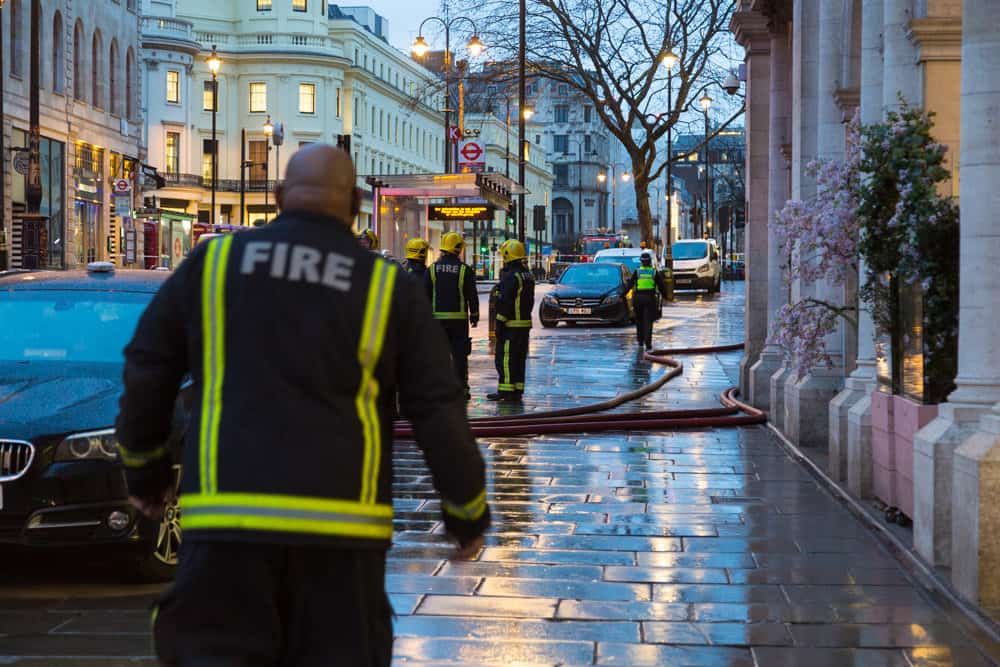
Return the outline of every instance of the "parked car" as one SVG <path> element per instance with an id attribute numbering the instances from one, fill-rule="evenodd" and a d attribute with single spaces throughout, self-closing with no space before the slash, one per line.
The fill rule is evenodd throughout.
<path id="1" fill-rule="evenodd" d="M 741 260 L 729 259 L 723 261 L 723 278 L 727 280 L 745 280 L 745 263 Z"/>
<path id="2" fill-rule="evenodd" d="M 686 239 L 677 241 L 672 244 L 673 270 L 675 288 L 679 290 L 702 289 L 706 290 L 710 293 L 716 293 L 721 289 L 722 271 L 718 246 L 714 239 Z"/>
<path id="3" fill-rule="evenodd" d="M 552 291 L 543 298 L 539 310 L 539 317 L 544 327 L 555 327 L 559 322 L 576 323 L 597 323 L 626 324 L 634 319 L 634 311 L 630 292 L 627 286 L 631 273 L 622 263 L 600 263 L 572 264 L 561 274 Z"/>
<path id="4" fill-rule="evenodd" d="M 172 577 L 181 538 L 178 507 L 169 507 L 162 522 L 147 521 L 130 506 L 113 427 L 123 386 L 123 351 L 146 307 L 169 273 L 156 271 L 117 271 L 108 263 L 94 263 L 86 271 L 10 273 L 0 276 L 0 345 L 0 542 L 35 547 L 56 547 L 70 545 L 110 545 L 142 578 L 156 580 Z M 177 453 L 186 423 L 186 388 L 178 401 L 173 434 L 166 445 Z"/>

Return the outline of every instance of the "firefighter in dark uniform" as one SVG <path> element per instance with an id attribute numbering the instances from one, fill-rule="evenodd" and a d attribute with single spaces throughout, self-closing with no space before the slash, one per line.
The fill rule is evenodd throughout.
<path id="1" fill-rule="evenodd" d="M 498 391 L 487 396 L 488 400 L 503 401 L 520 401 L 523 397 L 530 330 L 532 326 L 535 280 L 527 264 L 525 246 L 519 241 L 511 238 L 499 247 L 504 264 L 499 281 L 495 289 L 497 302 L 495 324 L 496 338 L 495 363 L 499 378 Z"/>
<path id="2" fill-rule="evenodd" d="M 426 263 L 429 245 L 426 241 L 420 238 L 413 238 L 408 241 L 406 245 L 406 258 L 402 266 L 405 270 L 416 278 L 422 281 L 427 269 Z"/>
<path id="3" fill-rule="evenodd" d="M 628 284 L 628 288 L 634 290 L 633 297 L 638 344 L 648 350 L 652 349 L 652 330 L 657 308 L 656 293 L 658 289 L 664 299 L 668 296 L 667 286 L 663 274 L 652 265 L 652 253 L 648 250 L 644 250 L 641 255 L 641 266 L 635 270 Z"/>
<path id="4" fill-rule="evenodd" d="M 348 227 L 360 201 L 350 156 L 330 146 L 313 144 L 293 155 L 276 197 L 282 214 L 267 227 L 217 238 L 196 247 L 154 297 L 126 350 L 125 389 L 116 426 L 132 504 L 151 520 L 175 502 L 170 486 L 172 453 L 165 447 L 181 380 L 190 373 L 194 405 L 182 452 L 183 472 L 179 498 L 184 536 L 175 583 L 157 605 L 154 630 L 156 652 L 164 665 L 390 666 L 392 648 L 391 607 L 384 590 L 385 557 L 392 535 L 392 408 L 397 392 L 441 494 L 444 528 L 460 544 L 456 556 L 467 557 L 480 546 L 491 517 L 485 500 L 484 463 L 468 428 L 462 391 L 449 367 L 447 342 L 433 319 L 421 285 L 398 267 L 361 247 Z"/>
<path id="5" fill-rule="evenodd" d="M 463 237 L 459 233 L 451 232 L 442 236 L 439 259 L 426 271 L 424 281 L 427 294 L 431 301 L 433 316 L 438 320 L 445 332 L 450 343 L 456 376 L 465 389 L 466 398 L 470 398 L 468 382 L 468 358 L 471 353 L 471 340 L 468 326 L 477 327 L 479 319 L 479 301 L 474 270 L 460 259 L 465 246 Z"/>

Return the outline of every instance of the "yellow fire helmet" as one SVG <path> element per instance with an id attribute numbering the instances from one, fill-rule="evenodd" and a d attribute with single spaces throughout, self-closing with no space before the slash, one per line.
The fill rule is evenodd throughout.
<path id="1" fill-rule="evenodd" d="M 446 252 L 457 255 L 461 254 L 465 245 L 463 237 L 459 234 L 455 232 L 449 232 L 442 237 L 440 249 L 442 252 Z"/>
<path id="2" fill-rule="evenodd" d="M 429 245 L 426 241 L 420 238 L 411 238 L 406 245 L 406 258 L 409 259 L 421 261 L 425 261 L 428 253 Z"/>
<path id="3" fill-rule="evenodd" d="M 372 229 L 368 228 L 359 233 L 357 239 L 362 246 L 374 251 L 379 249 L 379 241 L 378 237 Z"/>
<path id="4" fill-rule="evenodd" d="M 511 239 L 504 242 L 499 248 L 503 261 L 507 263 L 520 260 L 526 257 L 525 245 L 516 239 Z"/>

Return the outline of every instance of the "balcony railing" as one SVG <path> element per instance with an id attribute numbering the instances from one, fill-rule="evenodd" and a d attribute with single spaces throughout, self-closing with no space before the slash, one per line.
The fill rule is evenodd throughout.
<path id="1" fill-rule="evenodd" d="M 190 21 L 169 17 L 163 17 L 147 16 L 142 18 L 142 35 L 152 35 L 188 41 L 193 41 L 193 25 Z"/>
<path id="2" fill-rule="evenodd" d="M 254 34 L 242 34 L 235 37 L 237 48 L 253 50 L 263 46 L 272 48 L 276 47 L 283 48 L 297 48 L 314 50 L 335 51 L 335 45 L 332 39 L 323 36 L 287 33 L 258 33 Z M 206 42 L 199 33 L 199 41 Z"/>
<path id="3" fill-rule="evenodd" d="M 167 187 L 190 187 L 210 189 L 212 184 L 211 178 L 195 174 L 161 173 Z M 244 191 L 250 193 L 263 193 L 266 187 L 268 191 L 273 192 L 277 183 L 275 179 L 268 180 L 249 178 L 244 182 Z M 219 179 L 217 192 L 240 192 L 240 179 Z"/>
<path id="4" fill-rule="evenodd" d="M 202 187 L 203 178 L 199 175 L 194 174 L 172 173 L 161 173 L 161 175 L 168 186 L 189 187 Z"/>

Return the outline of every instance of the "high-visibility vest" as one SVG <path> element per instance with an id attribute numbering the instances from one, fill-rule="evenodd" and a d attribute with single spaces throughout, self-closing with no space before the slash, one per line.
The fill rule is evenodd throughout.
<path id="1" fill-rule="evenodd" d="M 653 291 L 656 289 L 655 277 L 656 273 L 655 268 L 642 266 L 637 270 L 638 278 L 636 286 L 636 291 L 642 292 Z"/>

